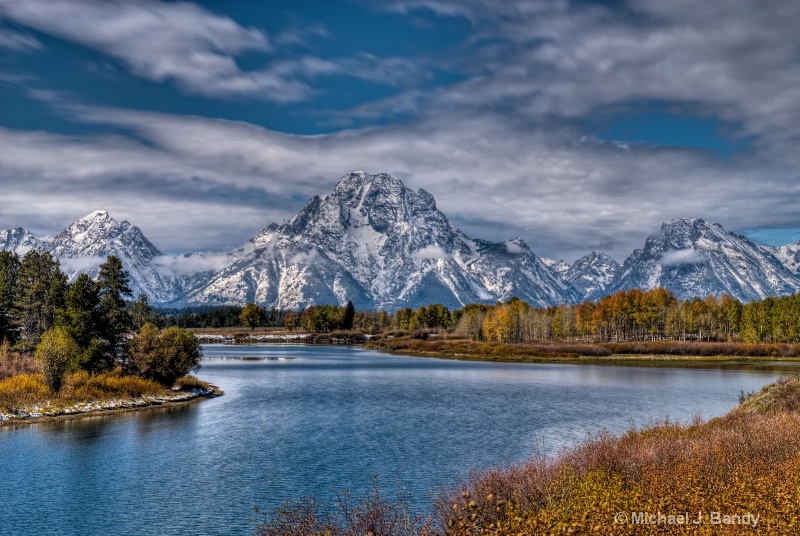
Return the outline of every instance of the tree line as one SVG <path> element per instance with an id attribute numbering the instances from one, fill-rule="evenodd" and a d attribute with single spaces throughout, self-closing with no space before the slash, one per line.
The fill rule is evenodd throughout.
<path id="1" fill-rule="evenodd" d="M 793 343 L 800 343 L 800 296 L 795 294 L 744 303 L 726 294 L 701 298 L 678 300 L 672 292 L 662 287 L 645 291 L 638 289 L 620 291 L 594 302 L 588 301 L 575 305 L 569 304 L 541 309 L 533 307 L 523 301 L 513 298 L 507 302 L 493 305 L 470 304 L 458 311 L 455 330 L 474 339 L 501 342 L 522 342 L 536 340 L 624 341 L 629 340 L 658 340 Z"/>
<path id="2" fill-rule="evenodd" d="M 33 352 L 48 385 L 54 391 L 58 391 L 66 372 L 82 370 L 97 374 L 120 366 L 127 372 L 168 385 L 191 370 L 199 367 L 200 347 L 194 335 L 177 327 L 163 330 L 152 324 L 153 310 L 144 294 L 131 302 L 132 293 L 128 274 L 119 258 L 110 255 L 100 267 L 97 280 L 81 273 L 71 284 L 50 252 L 31 250 L 22 257 L 12 252 L 0 252 L 0 342 L 22 352 Z"/>
<path id="3" fill-rule="evenodd" d="M 623 290 L 594 302 L 537 308 L 517 298 L 491 305 L 473 303 L 452 311 L 439 303 L 413 309 L 409 307 L 391 313 L 384 311 L 353 311 L 351 302 L 345 307 L 330 305 L 310 306 L 299 312 L 284 313 L 284 326 L 289 330 L 300 329 L 314 334 L 351 329 L 372 334 L 394 330 L 447 329 L 476 340 L 510 343 L 541 340 L 618 341 L 664 340 L 769 343 L 800 343 L 800 297 L 796 294 L 743 303 L 727 294 L 680 300 L 668 289 L 657 288 L 644 291 L 639 289 Z"/>
<path id="4" fill-rule="evenodd" d="M 221 328 L 250 326 L 241 319 L 244 307 L 237 305 L 225 305 L 221 306 L 196 306 L 181 308 L 159 308 L 155 310 L 154 323 L 162 327 L 178 326 L 184 328 Z M 284 327 L 284 319 L 288 311 L 275 308 L 259 308 L 264 312 L 263 316 L 259 316 L 258 321 L 255 327 Z"/>

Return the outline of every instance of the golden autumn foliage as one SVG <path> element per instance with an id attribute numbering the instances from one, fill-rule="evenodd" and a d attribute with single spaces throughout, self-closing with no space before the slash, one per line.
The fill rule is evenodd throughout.
<path id="1" fill-rule="evenodd" d="M 470 304 L 452 313 L 456 332 L 473 339 L 505 343 L 523 342 L 537 340 L 624 341 L 666 340 L 683 341 L 767 343 L 800 343 L 800 296 L 794 295 L 767 298 L 744 304 L 728 295 L 699 297 L 680 301 L 668 289 L 657 288 L 644 291 L 639 289 L 623 290 L 604 297 L 595 302 L 589 301 L 537 309 L 515 298 L 492 305 Z"/>
<path id="2" fill-rule="evenodd" d="M 51 392 L 47 385 L 43 374 L 20 374 L 0 380 L 0 413 L 16 413 L 18 409 L 35 404 L 43 406 L 64 406 L 79 402 L 101 401 L 113 398 L 134 397 L 164 393 L 165 388 L 156 382 L 124 374 L 120 368 L 110 372 L 97 375 L 82 371 L 66 375 L 61 390 L 56 393 Z"/>
<path id="3" fill-rule="evenodd" d="M 453 491 L 436 499 L 436 516 L 448 535 L 567 534 L 742 534 L 800 534 L 800 379 L 795 377 L 764 388 L 726 416 L 705 423 L 699 422 L 684 426 L 669 422 L 616 437 L 605 433 L 552 460 L 537 459 L 510 469 L 491 469 L 473 473 Z M 715 511 L 721 515 L 758 516 L 756 527 L 712 522 Z M 636 519 L 641 513 L 669 515 L 685 524 L 671 524 L 664 519 L 647 525 Z"/>

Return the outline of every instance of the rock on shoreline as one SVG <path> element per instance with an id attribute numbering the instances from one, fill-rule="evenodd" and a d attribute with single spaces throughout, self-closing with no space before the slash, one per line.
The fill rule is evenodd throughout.
<path id="1" fill-rule="evenodd" d="M 138 397 L 129 397 L 109 399 L 100 401 L 86 401 L 64 406 L 52 406 L 44 404 L 35 404 L 21 408 L 15 413 L 0 413 L 0 426 L 36 422 L 46 419 L 62 417 L 73 417 L 100 412 L 123 411 L 153 407 L 162 405 L 189 402 L 205 398 L 223 395 L 222 391 L 212 386 L 206 389 L 198 388 L 178 391 L 156 395 L 145 395 Z"/>

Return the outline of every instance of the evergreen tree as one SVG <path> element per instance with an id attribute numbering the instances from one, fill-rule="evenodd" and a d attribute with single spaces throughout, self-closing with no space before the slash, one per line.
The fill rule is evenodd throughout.
<path id="1" fill-rule="evenodd" d="M 152 322 L 153 318 L 153 309 L 150 305 L 147 296 L 144 294 L 140 294 L 136 300 L 130 304 L 129 309 L 133 328 L 138 330 L 146 324 Z"/>
<path id="2" fill-rule="evenodd" d="M 0 254 L 0 342 L 6 340 L 11 343 L 15 342 L 16 337 L 13 322 L 13 312 L 14 296 L 17 286 L 17 275 L 20 264 L 18 254 L 4 250 Z"/>
<path id="3" fill-rule="evenodd" d="M 126 307 L 125 297 L 132 296 L 132 291 L 129 285 L 129 275 L 123 268 L 120 259 L 113 255 L 108 257 L 106 262 L 101 265 L 98 280 L 100 296 L 100 308 L 102 312 L 102 329 L 103 337 L 108 343 L 110 353 L 114 359 L 120 354 L 120 347 L 124 333 L 131 328 L 131 319 Z"/>
<path id="4" fill-rule="evenodd" d="M 53 326 L 55 322 L 57 310 L 63 306 L 67 279 L 60 269 L 59 262 L 53 259 L 50 253 L 35 250 L 31 250 L 22 258 L 17 275 L 17 291 L 14 297 L 14 308 L 15 322 L 20 338 L 20 346 L 24 349 L 32 349 L 37 345 L 42 334 Z"/>
<path id="5" fill-rule="evenodd" d="M 104 316 L 100 306 L 99 285 L 85 273 L 79 275 L 75 282 L 70 285 L 66 293 L 64 308 L 58 314 L 57 325 L 64 328 L 72 337 L 79 346 L 81 354 L 76 363 L 80 368 L 93 372 L 102 370 L 110 367 L 112 357 L 108 343 L 104 338 Z"/>
<path id="6" fill-rule="evenodd" d="M 100 298 L 98 284 L 83 272 L 69 287 L 66 293 L 64 307 L 58 316 L 58 325 L 65 328 L 75 340 L 82 349 L 88 347 L 92 339 L 101 337 L 100 329 L 102 322 L 102 315 L 100 309 Z"/>
<path id="7" fill-rule="evenodd" d="M 355 314 L 355 310 L 352 301 L 348 301 L 346 306 L 341 324 L 341 329 L 346 330 L 353 330 L 353 322 Z"/>

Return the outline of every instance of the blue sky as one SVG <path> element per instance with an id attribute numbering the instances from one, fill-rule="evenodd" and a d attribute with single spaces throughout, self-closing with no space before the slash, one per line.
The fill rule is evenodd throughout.
<path id="1" fill-rule="evenodd" d="M 622 260 L 665 220 L 700 216 L 764 243 L 783 244 L 800 238 L 798 163 L 800 159 L 800 52 L 795 35 L 800 19 L 800 5 L 790 2 L 711 2 L 639 0 L 628 2 L 386 0 L 382 2 L 241 0 L 190 2 L 95 0 L 0 0 L 0 228 L 21 226 L 39 234 L 54 234 L 75 219 L 99 208 L 139 226 L 156 245 L 169 253 L 237 248 L 266 224 L 292 217 L 311 195 L 328 193 L 341 175 L 354 170 L 391 173 L 409 186 L 429 190 L 449 219 L 473 237 L 502 240 L 521 235 L 537 254 L 572 260 L 595 249 Z"/>

